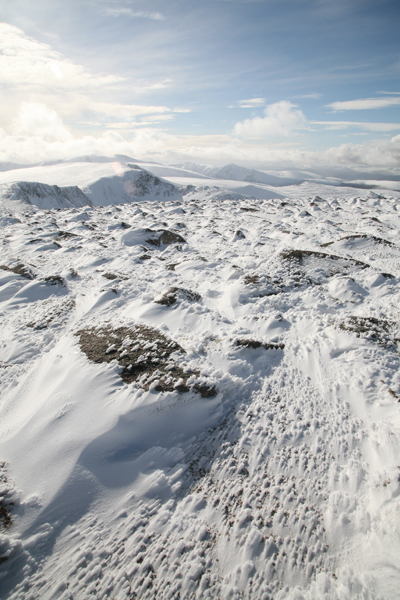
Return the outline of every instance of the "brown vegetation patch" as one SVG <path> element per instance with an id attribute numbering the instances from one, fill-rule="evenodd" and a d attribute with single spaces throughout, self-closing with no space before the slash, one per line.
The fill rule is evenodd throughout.
<path id="1" fill-rule="evenodd" d="M 341 238 L 337 241 L 343 241 L 363 239 L 368 239 L 378 244 L 379 244 L 391 247 L 395 246 L 393 243 L 384 239 L 368 234 L 355 234 L 353 235 L 349 235 Z M 334 244 L 336 242 L 333 241 L 320 244 L 321 247 L 327 247 Z"/>
<path id="2" fill-rule="evenodd" d="M 388 246 L 393 246 L 395 245 L 391 242 L 386 240 L 369 234 L 354 234 L 356 235 L 351 235 L 340 238 L 340 241 L 349 240 L 366 239 L 370 239 L 376 243 Z"/>
<path id="3" fill-rule="evenodd" d="M 29 267 L 25 266 L 23 263 L 19 263 L 14 266 L 12 266 L 0 265 L 0 269 L 2 270 L 9 271 L 26 278 L 32 280 L 36 277 Z"/>
<path id="4" fill-rule="evenodd" d="M 201 300 L 201 296 L 197 293 L 192 291 L 181 288 L 175 287 L 171 287 L 159 300 L 155 300 L 155 303 L 167 306 L 173 305 L 177 300 L 179 296 L 182 299 L 187 300 L 193 302 L 197 302 Z"/>
<path id="5" fill-rule="evenodd" d="M 35 320 L 26 323 L 26 326 L 35 330 L 41 330 L 45 329 L 51 325 L 57 326 L 67 319 L 69 315 L 68 313 L 75 308 L 76 304 L 75 299 L 69 299 L 59 302 L 54 302 L 52 298 L 37 302 L 35 314 Z"/>
<path id="6" fill-rule="evenodd" d="M 362 317 L 352 316 L 339 324 L 339 328 L 344 331 L 348 331 L 355 334 L 358 337 L 366 339 L 376 343 L 385 348 L 392 347 L 396 347 L 400 339 L 395 337 L 393 333 L 395 329 L 395 323 L 386 320 L 373 317 Z"/>
<path id="7" fill-rule="evenodd" d="M 291 250 L 282 252 L 280 256 L 283 260 L 290 261 L 296 261 L 301 264 L 302 264 L 305 258 L 309 257 L 313 257 L 321 259 L 342 260 L 350 261 L 360 266 L 368 267 L 369 266 L 360 261 L 353 259 L 349 259 L 334 255 L 321 252 L 305 250 Z"/>
<path id="8" fill-rule="evenodd" d="M 8 529 L 12 525 L 11 510 L 14 504 L 13 502 L 7 502 L 7 491 L 4 495 L 0 495 L 0 529 Z M 7 484 L 8 482 L 6 472 L 6 463 L 1 461 L 0 466 L 0 484 Z M 0 563 L 7 559 L 7 557 L 3 557 L 3 561 L 0 557 Z"/>
<path id="9" fill-rule="evenodd" d="M 176 391 L 183 393 L 193 390 L 205 397 L 218 393 L 210 393 L 211 387 L 195 380 L 201 375 L 198 371 L 189 370 L 185 371 L 174 359 L 174 354 L 182 355 L 186 352 L 181 346 L 155 329 L 144 325 L 137 325 L 132 327 L 123 327 L 115 328 L 108 326 L 97 328 L 93 327 L 78 331 L 75 335 L 79 337 L 80 348 L 90 361 L 98 364 L 111 362 L 116 360 L 122 369 L 120 373 L 121 378 L 127 383 L 135 382 L 140 387 L 147 391 L 154 382 L 156 391 Z M 191 383 L 187 382 L 192 379 Z"/>
<path id="10" fill-rule="evenodd" d="M 258 274 L 254 274 L 252 275 L 246 275 L 244 278 L 244 283 L 245 285 L 256 284 L 259 282 L 260 277 Z"/>
<path id="11" fill-rule="evenodd" d="M 78 237 L 77 235 L 69 232 L 63 231 L 61 231 L 57 233 L 57 235 L 52 239 L 57 240 L 64 240 L 73 238 Z"/>
<path id="12" fill-rule="evenodd" d="M 65 287 L 65 282 L 63 278 L 59 275 L 51 275 L 53 276 L 48 276 L 44 278 L 44 280 L 47 284 L 52 285 L 58 285 L 64 287 Z"/>
<path id="13" fill-rule="evenodd" d="M 171 264 L 167 264 L 166 267 L 167 270 L 175 271 L 175 267 L 179 265 L 181 263 L 169 263 Z"/>
<path id="14" fill-rule="evenodd" d="M 282 343 L 274 343 L 272 342 L 268 343 L 264 343 L 257 340 L 249 339 L 240 339 L 236 341 L 236 346 L 239 347 L 251 348 L 256 349 L 261 347 L 267 350 L 283 350 L 286 344 Z"/>

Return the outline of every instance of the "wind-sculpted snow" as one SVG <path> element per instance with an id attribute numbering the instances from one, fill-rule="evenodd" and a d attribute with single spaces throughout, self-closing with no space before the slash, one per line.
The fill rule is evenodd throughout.
<path id="1" fill-rule="evenodd" d="M 139 168 L 124 166 L 122 176 L 112 172 L 112 163 L 94 161 L 41 167 L 54 174 L 73 173 L 95 205 L 130 181 L 147 194 L 113 205 L 48 210 L 9 203 L 0 207 L 1 244 L 0 285 L 0 597 L 5 600 L 130 599 L 385 600 L 399 597 L 400 581 L 400 330 L 399 311 L 400 289 L 400 198 L 377 195 L 326 195 L 326 186 L 311 196 L 270 200 L 230 196 L 227 190 L 193 187 L 177 200 Z"/>

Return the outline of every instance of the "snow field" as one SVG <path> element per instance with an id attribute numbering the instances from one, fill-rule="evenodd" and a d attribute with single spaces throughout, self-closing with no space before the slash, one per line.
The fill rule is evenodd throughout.
<path id="1" fill-rule="evenodd" d="M 1 505 L 11 516 L 12 526 L 3 526 L 0 538 L 0 589 L 5 599 L 130 598 L 373 599 L 400 598 L 399 447 L 400 422 L 399 331 L 398 319 L 400 266 L 398 197 L 347 195 L 271 200 L 216 199 L 203 190 L 193 190 L 180 201 L 145 201 L 114 206 L 51 210 L 3 207 L 0 282 L 1 343 L 0 348 L 1 397 L 0 412 Z M 187 391 L 157 391 L 157 370 L 126 385 L 118 359 L 130 344 L 107 348 L 114 360 L 94 364 L 81 350 L 76 332 L 94 327 L 131 328 L 142 324 L 178 344 L 186 351 L 171 354 L 169 365 L 216 389 L 216 394 L 205 398 L 192 387 Z M 143 360 L 158 361 L 154 345 L 143 346 Z"/>

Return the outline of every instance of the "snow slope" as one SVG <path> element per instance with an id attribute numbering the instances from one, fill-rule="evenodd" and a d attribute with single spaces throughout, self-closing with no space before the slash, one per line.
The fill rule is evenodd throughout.
<path id="1" fill-rule="evenodd" d="M 283 201 L 224 196 L 223 191 L 195 188 L 180 200 L 144 200 L 117 205 L 44 210 L 31 206 L 13 211 L 11 203 L 0 206 L 2 249 L 0 272 L 0 597 L 6 599 L 237 599 L 400 599 L 400 487 L 399 470 L 400 432 L 399 308 L 400 290 L 400 196 L 373 193 L 355 195 L 353 190 L 305 184 L 288 188 L 292 194 Z M 77 162 L 46 167 L 48 183 L 72 173 L 84 188 L 106 175 L 94 162 L 86 177 Z M 311 188 L 320 194 L 306 196 Z"/>

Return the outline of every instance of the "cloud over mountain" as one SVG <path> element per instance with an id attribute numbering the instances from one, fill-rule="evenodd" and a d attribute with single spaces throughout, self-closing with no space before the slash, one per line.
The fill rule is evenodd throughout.
<path id="1" fill-rule="evenodd" d="M 307 120 L 302 111 L 289 101 L 284 100 L 268 105 L 264 110 L 265 117 L 257 117 L 236 123 L 234 130 L 234 134 L 240 137 L 257 137 L 280 136 L 288 136 L 292 131 L 304 128 L 307 124 Z"/>

